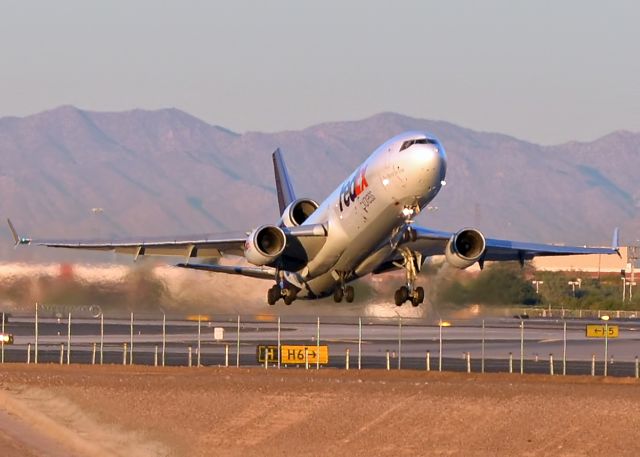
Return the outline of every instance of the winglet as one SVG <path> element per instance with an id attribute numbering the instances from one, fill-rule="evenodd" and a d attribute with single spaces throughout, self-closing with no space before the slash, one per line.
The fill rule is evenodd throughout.
<path id="1" fill-rule="evenodd" d="M 619 248 L 619 229 L 617 226 L 614 230 L 612 240 L 612 244 L 611 249 L 619 253 L 620 255 Z"/>
<path id="2" fill-rule="evenodd" d="M 283 158 L 279 148 L 273 152 L 272 156 L 274 169 L 275 181 L 280 212 L 281 215 L 287 206 L 296 199 L 294 190 Z"/>
<path id="3" fill-rule="evenodd" d="M 13 237 L 14 241 L 14 246 L 16 246 L 20 244 L 28 244 L 32 241 L 31 240 L 27 238 L 20 238 L 18 234 L 10 219 L 8 218 L 7 217 L 7 221 Z"/>

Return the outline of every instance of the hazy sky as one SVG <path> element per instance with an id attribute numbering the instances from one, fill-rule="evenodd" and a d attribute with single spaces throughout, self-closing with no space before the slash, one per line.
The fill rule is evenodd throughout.
<path id="1" fill-rule="evenodd" d="M 293 0 L 246 1 L 72 0 L 42 1 L 0 0 L 0 115 L 25 115 L 69 103 L 90 110 L 177 107 L 210 122 L 237 131 L 299 129 L 319 122 L 358 119 L 386 110 L 418 117 L 449 121 L 479 130 L 496 131 L 543 143 L 593 139 L 617 129 L 640 130 L 640 1 L 518 0 L 449 1 Z"/>

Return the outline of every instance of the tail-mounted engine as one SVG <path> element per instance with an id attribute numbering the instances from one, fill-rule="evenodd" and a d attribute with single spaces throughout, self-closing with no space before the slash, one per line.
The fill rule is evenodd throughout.
<path id="1" fill-rule="evenodd" d="M 266 225 L 257 228 L 250 234 L 245 243 L 245 257 L 248 262 L 258 266 L 268 265 L 274 263 L 282 254 L 286 246 L 286 238 L 285 234 L 281 228 L 274 226 Z"/>
<path id="2" fill-rule="evenodd" d="M 310 199 L 297 199 L 288 205 L 283 212 L 279 225 L 283 227 L 293 227 L 301 225 L 318 207 L 318 203 Z"/>
<path id="3" fill-rule="evenodd" d="M 486 246 L 485 238 L 481 232 L 475 229 L 467 228 L 460 231 L 453 235 L 447 244 L 445 251 L 445 256 L 448 263 L 455 268 L 462 269 L 468 268 L 481 258 L 485 250 Z"/>

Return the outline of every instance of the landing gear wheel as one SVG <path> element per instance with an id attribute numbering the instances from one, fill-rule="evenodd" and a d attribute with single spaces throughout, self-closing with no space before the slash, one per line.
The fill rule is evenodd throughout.
<path id="1" fill-rule="evenodd" d="M 420 303 L 417 296 L 413 296 L 415 297 L 412 297 L 410 301 L 411 301 L 412 306 L 415 307 L 419 306 Z"/>
<path id="2" fill-rule="evenodd" d="M 267 297 L 267 301 L 269 305 L 273 306 L 278 300 L 281 296 L 281 290 L 279 286 L 278 285 L 274 285 L 268 290 Z"/>
<path id="3" fill-rule="evenodd" d="M 424 288 L 422 287 L 417 287 L 415 291 L 417 295 L 417 300 L 419 305 L 420 304 L 424 302 L 425 295 Z"/>
<path id="4" fill-rule="evenodd" d="M 396 306 L 403 306 L 401 305 L 405 302 L 404 301 L 402 297 L 402 293 L 399 288 L 398 290 L 396 290 L 394 295 L 394 299 Z"/>
<path id="5" fill-rule="evenodd" d="M 405 286 L 403 286 L 396 290 L 394 296 L 395 305 L 400 306 L 409 299 L 409 289 Z"/>
<path id="6" fill-rule="evenodd" d="M 287 306 L 292 304 L 296 299 L 298 290 L 291 287 L 289 287 L 284 290 L 285 293 L 283 299 L 284 302 Z"/>
<path id="7" fill-rule="evenodd" d="M 336 288 L 333 295 L 334 301 L 334 302 L 339 303 L 341 302 L 344 296 L 344 292 L 342 288 L 341 287 L 337 287 L 339 288 Z"/>
<path id="8" fill-rule="evenodd" d="M 348 303 L 352 303 L 354 300 L 355 296 L 355 292 L 353 287 L 351 286 L 346 286 L 344 290 L 344 292 L 345 298 Z"/>
<path id="9" fill-rule="evenodd" d="M 403 303 L 409 299 L 409 288 L 406 286 L 401 286 L 399 289 L 402 299 Z"/>

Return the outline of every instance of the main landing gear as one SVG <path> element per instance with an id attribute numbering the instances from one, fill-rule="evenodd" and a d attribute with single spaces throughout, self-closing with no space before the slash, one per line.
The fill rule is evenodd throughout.
<path id="1" fill-rule="evenodd" d="M 424 302 L 425 294 L 423 287 L 415 287 L 415 282 L 417 274 L 420 270 L 422 262 L 422 255 L 418 252 L 413 252 L 406 248 L 402 248 L 400 251 L 403 257 L 403 262 L 395 265 L 402 268 L 406 271 L 406 285 L 404 285 L 395 291 L 394 297 L 395 305 L 400 306 L 409 300 L 414 307 L 415 307 Z"/>
<path id="2" fill-rule="evenodd" d="M 339 276 L 339 281 L 338 285 L 334 291 L 333 298 L 334 298 L 334 302 L 339 303 L 344 299 L 349 303 L 353 303 L 355 296 L 355 292 L 353 287 L 345 285 L 345 274 L 336 272 Z"/>
<path id="3" fill-rule="evenodd" d="M 267 301 L 269 305 L 274 305 L 281 297 L 286 305 L 291 305 L 297 297 L 298 289 L 290 285 L 282 288 L 279 284 L 276 284 L 270 288 L 267 293 Z"/>

